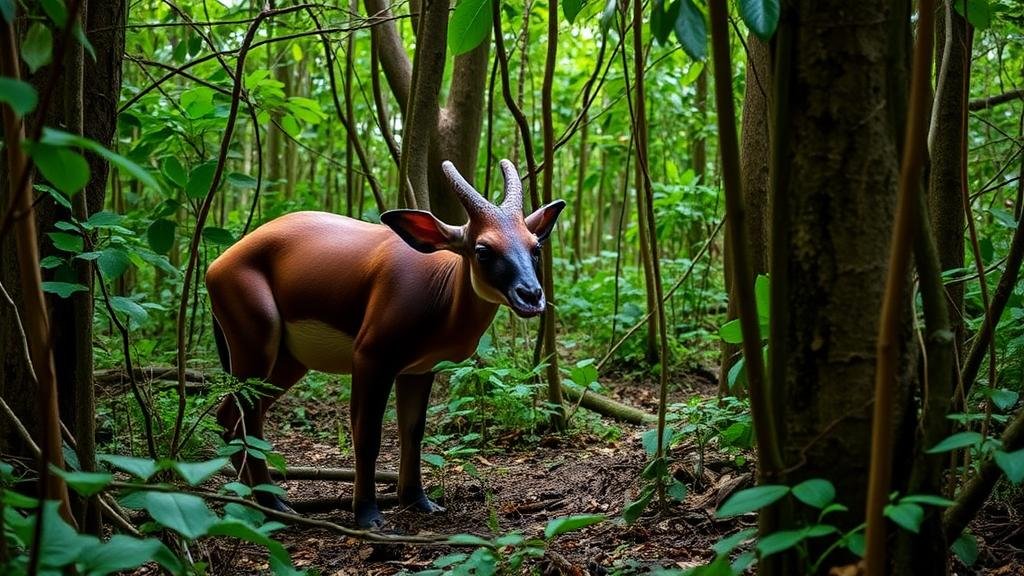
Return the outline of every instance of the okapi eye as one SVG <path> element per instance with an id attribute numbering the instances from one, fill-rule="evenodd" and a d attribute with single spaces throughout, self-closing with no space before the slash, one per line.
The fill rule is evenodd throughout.
<path id="1" fill-rule="evenodd" d="M 493 257 L 493 250 L 488 246 L 480 244 L 475 247 L 475 252 L 476 256 L 479 261 L 487 261 Z"/>

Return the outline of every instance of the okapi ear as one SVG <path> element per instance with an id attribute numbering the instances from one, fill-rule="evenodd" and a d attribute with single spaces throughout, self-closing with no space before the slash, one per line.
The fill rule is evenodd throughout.
<path id="1" fill-rule="evenodd" d="M 401 237 L 409 246 L 423 253 L 430 253 L 440 250 L 451 250 L 456 251 L 461 248 L 464 237 L 463 228 L 449 225 L 442 222 L 429 212 L 419 210 L 400 209 L 383 212 L 380 218 L 381 222 L 389 227 Z"/>
<path id="2" fill-rule="evenodd" d="M 562 200 L 556 200 L 544 206 L 543 206 L 532 213 L 525 218 L 526 227 L 537 236 L 540 241 L 545 241 L 550 234 L 559 215 L 567 204 Z"/>

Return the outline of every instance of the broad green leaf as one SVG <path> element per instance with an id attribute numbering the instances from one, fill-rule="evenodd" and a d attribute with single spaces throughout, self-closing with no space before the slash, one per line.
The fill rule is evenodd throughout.
<path id="1" fill-rule="evenodd" d="M 940 453 L 975 445 L 981 442 L 982 436 L 980 433 L 971 431 L 964 431 L 952 435 L 941 441 L 935 446 L 925 451 L 928 453 Z"/>
<path id="2" fill-rule="evenodd" d="M 653 457 L 657 451 L 657 428 L 653 428 L 644 432 L 641 437 L 642 445 L 648 457 Z M 671 427 L 666 426 L 663 432 L 662 439 L 662 443 L 663 447 L 668 448 L 675 433 Z"/>
<path id="3" fill-rule="evenodd" d="M 900 503 L 911 503 L 936 506 L 941 507 L 948 507 L 953 505 L 954 501 L 937 495 L 919 494 L 913 494 L 904 497 L 899 500 Z"/>
<path id="4" fill-rule="evenodd" d="M 91 173 L 88 163 L 82 155 L 72 150 L 46 143 L 44 137 L 44 142 L 34 143 L 29 148 L 30 154 L 37 167 L 44 177 L 58 189 L 68 195 L 72 195 L 82 190 L 89 182 Z"/>
<path id="5" fill-rule="evenodd" d="M 176 227 L 174 222 L 161 218 L 153 221 L 147 230 L 147 242 L 152 250 L 160 254 L 166 254 L 173 246 Z"/>
<path id="6" fill-rule="evenodd" d="M 82 549 L 94 545 L 98 540 L 94 537 L 80 535 L 69 525 L 64 521 L 59 512 L 59 502 L 50 500 L 43 503 L 43 522 L 41 543 L 39 549 L 39 555 L 41 566 L 45 568 L 57 568 L 69 565 L 77 558 Z"/>
<path id="7" fill-rule="evenodd" d="M 283 455 L 277 452 L 267 452 L 265 455 L 267 463 L 272 467 L 285 474 L 287 469 L 287 465 Z"/>
<path id="8" fill-rule="evenodd" d="M 163 543 L 154 538 L 142 540 L 121 534 L 115 534 L 106 542 L 101 542 L 84 550 L 78 558 L 79 572 L 85 576 L 105 576 L 112 573 L 134 569 L 152 560 L 157 553 L 164 547 Z"/>
<path id="9" fill-rule="evenodd" d="M 72 210 L 71 202 L 68 196 L 52 187 L 45 184 L 34 184 L 33 189 L 40 191 L 48 195 L 58 204 L 64 207 L 70 211 Z"/>
<path id="10" fill-rule="evenodd" d="M 66 263 L 64 259 L 60 257 L 51 255 L 44 258 L 40 261 L 40 267 L 43 269 L 51 269 L 59 267 Z"/>
<path id="11" fill-rule="evenodd" d="M 129 473 L 144 481 L 147 480 L 162 468 L 154 461 L 149 459 L 117 455 L 99 454 L 95 457 L 98 461 L 105 462 L 116 468 Z"/>
<path id="12" fill-rule="evenodd" d="M 775 502 L 790 492 L 790 488 L 782 485 L 762 485 L 737 492 L 728 498 L 718 510 L 717 517 L 724 518 L 756 511 Z"/>
<path id="13" fill-rule="evenodd" d="M 763 40 L 768 41 L 774 33 L 778 23 L 780 11 L 779 0 L 738 0 L 740 17 L 756 35 Z"/>
<path id="14" fill-rule="evenodd" d="M 719 336 L 726 342 L 732 344 L 739 344 L 743 342 L 743 339 L 741 327 L 739 319 L 733 319 L 722 325 L 719 330 Z"/>
<path id="15" fill-rule="evenodd" d="M 144 323 L 148 318 L 148 314 L 145 309 L 136 302 L 130 298 L 121 296 L 111 296 L 109 300 L 112 308 L 117 312 L 124 314 L 136 325 Z"/>
<path id="16" fill-rule="evenodd" d="M 674 2 L 667 6 L 665 0 L 655 0 L 651 5 L 650 26 L 652 36 L 662 45 L 666 43 L 673 30 L 674 24 L 678 15 L 679 4 L 678 1 Z"/>
<path id="17" fill-rule="evenodd" d="M 32 85 L 22 81 L 7 77 L 0 77 L 0 102 L 10 105 L 14 112 L 18 116 L 23 116 L 35 109 L 38 99 L 36 91 Z"/>
<path id="18" fill-rule="evenodd" d="M 757 528 L 747 528 L 720 540 L 711 547 L 719 556 L 726 556 L 741 544 L 755 536 L 757 532 Z"/>
<path id="19" fill-rule="evenodd" d="M 198 86 L 182 93 L 180 97 L 180 104 L 188 116 L 194 119 L 201 118 L 214 111 L 215 107 L 213 100 L 214 93 L 212 89 L 204 86 Z"/>
<path id="20" fill-rule="evenodd" d="M 84 241 L 81 235 L 59 232 L 52 232 L 48 234 L 55 248 L 67 252 L 76 253 L 81 253 L 84 247 Z"/>
<path id="21" fill-rule="evenodd" d="M 974 565 L 978 558 L 978 548 L 977 541 L 973 534 L 964 531 L 951 546 L 951 549 L 956 556 L 965 566 L 970 567 Z"/>
<path id="22" fill-rule="evenodd" d="M 91 151 L 104 159 L 114 166 L 130 175 L 143 184 L 157 191 L 161 191 L 161 187 L 148 171 L 129 159 L 108 149 L 99 143 L 87 138 L 47 127 L 44 128 L 42 142 L 46 144 L 57 146 L 76 146 Z"/>
<path id="23" fill-rule="evenodd" d="M 31 73 L 35 73 L 37 69 L 51 62 L 53 43 L 52 35 L 50 29 L 40 22 L 35 22 L 29 28 L 21 44 L 21 54 L 22 58 L 28 66 Z"/>
<path id="24" fill-rule="evenodd" d="M 422 461 L 436 468 L 442 468 L 446 465 L 446 460 L 442 456 L 430 453 L 422 453 L 421 456 Z"/>
<path id="25" fill-rule="evenodd" d="M 209 242 L 225 246 L 229 246 L 235 242 L 235 237 L 231 232 L 225 229 L 216 227 L 207 227 L 203 229 L 202 234 L 203 239 Z"/>
<path id="26" fill-rule="evenodd" d="M 757 549 L 762 558 L 784 551 L 797 545 L 808 537 L 806 530 L 797 530 L 779 531 L 760 538 L 757 544 Z"/>
<path id="27" fill-rule="evenodd" d="M 195 167 L 190 173 L 188 182 L 185 189 L 187 196 L 191 198 L 205 198 L 209 192 L 211 187 L 216 169 L 216 162 L 208 162 Z"/>
<path id="28" fill-rule="evenodd" d="M 229 516 L 240 520 L 254 526 L 258 526 L 264 522 L 266 518 L 261 511 L 249 506 L 233 502 L 224 505 L 224 512 Z"/>
<path id="29" fill-rule="evenodd" d="M 251 487 L 254 492 L 258 491 L 284 497 L 288 493 L 282 488 L 274 484 L 265 483 Z"/>
<path id="30" fill-rule="evenodd" d="M 447 543 L 453 545 L 464 545 L 488 547 L 494 546 L 491 541 L 472 534 L 463 533 L 454 535 L 448 538 Z"/>
<path id="31" fill-rule="evenodd" d="M 0 0 L 0 14 L 6 22 L 13 22 L 14 18 L 14 0 Z"/>
<path id="32" fill-rule="evenodd" d="M 63 478 L 67 484 L 79 494 L 86 497 L 91 496 L 101 491 L 113 481 L 113 477 L 110 473 L 106 472 L 66 471 L 51 465 L 50 468 L 53 473 Z"/>
<path id="33" fill-rule="evenodd" d="M 63 28 L 67 20 L 67 11 L 63 0 L 40 0 L 43 10 L 58 28 Z"/>
<path id="34" fill-rule="evenodd" d="M 762 338 L 766 337 L 770 319 L 770 281 L 768 276 L 764 275 L 758 275 L 755 280 L 755 297 L 760 327 L 762 334 Z"/>
<path id="35" fill-rule="evenodd" d="M 643 491 L 638 499 L 630 502 L 623 508 L 623 518 L 626 524 L 631 524 L 637 520 L 643 513 L 652 500 L 654 494 L 654 490 L 651 486 Z"/>
<path id="36" fill-rule="evenodd" d="M 685 500 L 687 493 L 687 486 L 681 482 L 673 479 L 669 485 L 667 490 L 668 496 L 678 502 L 682 502 Z"/>
<path id="37" fill-rule="evenodd" d="M 80 291 L 87 291 L 88 287 L 82 284 L 56 281 L 44 281 L 42 284 L 42 290 L 47 293 L 57 294 L 60 298 L 68 298 L 73 294 Z"/>
<path id="38" fill-rule="evenodd" d="M 478 46 L 487 36 L 492 26 L 492 0 L 461 0 L 454 10 L 449 24 L 447 42 L 452 55 L 459 55 L 470 51 Z"/>
<path id="39" fill-rule="evenodd" d="M 1018 392 L 1006 389 L 995 389 L 989 391 L 988 394 L 994 405 L 1002 411 L 1007 411 L 1013 408 L 1020 396 Z"/>
<path id="40" fill-rule="evenodd" d="M 232 492 L 240 497 L 244 497 L 248 496 L 252 493 L 252 489 L 247 485 L 237 481 L 226 483 L 222 489 Z"/>
<path id="41" fill-rule="evenodd" d="M 90 230 L 98 228 L 112 228 L 118 226 L 124 218 L 123 216 L 106 210 L 94 213 L 81 225 L 85 228 Z"/>
<path id="42" fill-rule="evenodd" d="M 810 479 L 793 487 L 792 492 L 795 497 L 802 502 L 815 508 L 822 509 L 832 502 L 835 498 L 836 492 L 832 483 L 824 479 Z"/>
<path id="43" fill-rule="evenodd" d="M 617 0 L 607 0 L 599 18 L 599 24 L 602 34 L 606 36 L 609 30 L 615 23 L 615 19 L 618 9 L 618 4 Z"/>
<path id="44" fill-rule="evenodd" d="M 1012 484 L 1018 485 L 1024 482 L 1024 448 L 1013 452 L 1006 452 L 999 450 L 995 451 L 995 460 L 997 464 L 1004 472 Z"/>
<path id="45" fill-rule="evenodd" d="M 738 383 L 745 383 L 745 358 L 740 357 L 730 369 L 727 376 L 728 387 L 731 391 Z"/>
<path id="46" fill-rule="evenodd" d="M 221 457 L 209 461 L 194 463 L 174 462 L 172 466 L 175 471 L 191 486 L 197 486 L 212 476 L 229 463 L 230 459 L 226 457 Z"/>
<path id="47" fill-rule="evenodd" d="M 153 519 L 162 525 L 177 532 L 186 538 L 194 539 L 207 534 L 210 527 L 217 521 L 217 517 L 209 509 L 201 498 L 191 494 L 156 492 L 138 492 L 142 495 L 137 502 L 126 501 L 125 506 L 135 507 L 139 504 L 151 515 Z"/>
<path id="48" fill-rule="evenodd" d="M 662 478 L 668 475 L 668 466 L 667 461 L 664 457 L 652 459 L 641 473 L 641 477 L 648 480 L 654 480 L 658 478 Z"/>
<path id="49" fill-rule="evenodd" d="M 887 505 L 884 510 L 884 515 L 901 527 L 915 534 L 919 532 L 920 526 L 924 516 L 924 509 L 918 504 L 901 502 L 895 505 Z"/>
<path id="50" fill-rule="evenodd" d="M 161 172 L 169 181 L 182 188 L 186 186 L 188 182 L 188 176 L 184 168 L 178 159 L 173 156 L 166 156 L 161 162 Z"/>
<path id="51" fill-rule="evenodd" d="M 583 6 L 583 0 L 562 0 L 561 4 L 564 16 L 569 23 L 573 24 L 575 19 L 579 13 Z"/>
<path id="52" fill-rule="evenodd" d="M 293 138 L 297 138 L 300 136 L 302 131 L 295 117 L 289 113 L 282 116 L 280 121 L 281 127 L 287 134 Z"/>
<path id="53" fill-rule="evenodd" d="M 545 539 L 550 539 L 563 534 L 581 529 L 603 521 L 607 518 L 603 515 L 584 514 L 558 518 L 549 521 L 545 529 Z"/>
<path id="54" fill-rule="evenodd" d="M 993 14 L 993 10 L 989 0 L 958 0 L 952 3 L 956 11 L 962 16 L 966 17 L 969 23 L 973 26 L 981 30 L 990 28 Z"/>
<path id="55" fill-rule="evenodd" d="M 226 179 L 228 184 L 236 188 L 243 189 L 255 189 L 257 185 L 257 179 L 245 174 L 237 172 L 231 172 Z"/>
<path id="56" fill-rule="evenodd" d="M 105 280 L 112 280 L 118 278 L 126 271 L 130 264 L 130 260 L 128 255 L 124 250 L 117 248 L 106 248 L 100 252 L 99 257 L 96 263 L 102 275 Z"/>
<path id="57" fill-rule="evenodd" d="M 696 60 L 702 60 L 706 57 L 707 43 L 707 35 L 706 24 L 702 13 L 692 0 L 679 0 L 679 8 L 674 27 L 676 36 L 687 55 Z"/>

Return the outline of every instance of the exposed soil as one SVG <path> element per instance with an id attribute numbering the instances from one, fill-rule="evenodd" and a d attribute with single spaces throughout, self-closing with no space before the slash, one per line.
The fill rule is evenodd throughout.
<path id="1" fill-rule="evenodd" d="M 753 515 L 725 521 L 714 518 L 714 510 L 727 495 L 750 484 L 752 471 L 750 454 L 745 466 L 736 466 L 734 458 L 707 453 L 701 482 L 694 480 L 695 447 L 685 445 L 674 450 L 674 475 L 691 487 L 684 503 L 671 503 L 661 510 L 654 504 L 634 525 L 621 522 L 622 507 L 642 489 L 640 474 L 646 463 L 640 437 L 647 427 L 615 423 L 621 432 L 616 440 L 605 440 L 586 430 L 543 436 L 538 442 L 524 443 L 513 433 L 490 443 L 506 447 L 483 452 L 471 459 L 480 477 L 474 478 L 458 467 L 446 467 L 442 476 L 425 468 L 425 484 L 444 493 L 433 496 L 447 511 L 429 516 L 393 508 L 383 510 L 390 532 L 400 534 L 436 533 L 445 534 L 470 533 L 488 537 L 514 532 L 538 539 L 550 519 L 577 514 L 604 514 L 612 520 L 556 538 L 548 547 L 544 557 L 528 565 L 543 574 L 591 575 L 648 573 L 655 567 L 685 568 L 699 565 L 713 558 L 712 545 L 719 539 L 755 524 Z M 437 558 L 459 550 L 443 546 L 370 544 L 320 529 L 290 527 L 276 533 L 299 568 L 314 568 L 324 575 L 388 575 L 429 569 Z M 290 465 L 347 468 L 354 466 L 348 439 L 348 403 L 292 394 L 273 407 L 268 424 L 268 437 Z M 1024 499 L 1020 491 L 991 503 L 972 528 L 980 543 L 979 569 L 957 567 L 956 574 L 1024 574 Z M 211 575 L 245 575 L 269 572 L 265 549 L 223 538 L 205 542 L 200 553 L 209 559 Z M 319 481 L 282 481 L 292 502 L 351 496 L 351 484 Z M 611 395 L 653 412 L 658 401 L 656 384 L 612 384 Z M 684 383 L 673 390 L 673 401 L 681 401 L 696 394 L 712 395 L 714 384 L 707 374 L 693 373 L 676 380 Z M 398 471 L 398 441 L 392 412 L 386 423 L 378 470 Z M 305 515 L 354 527 L 352 513 L 336 508 Z M 394 494 L 394 486 L 378 484 L 379 495 Z M 443 397 L 444 390 L 435 388 L 434 399 Z M 339 422 L 346 435 L 339 438 Z"/>

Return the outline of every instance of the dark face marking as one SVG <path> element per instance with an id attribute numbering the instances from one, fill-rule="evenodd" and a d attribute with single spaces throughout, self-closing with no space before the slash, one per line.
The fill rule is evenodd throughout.
<path id="1" fill-rule="evenodd" d="M 473 239 L 472 264 L 476 276 L 478 293 L 486 299 L 499 299 L 521 317 L 533 317 L 543 312 L 546 304 L 539 278 L 540 266 L 540 243 L 535 235 L 528 230 L 521 215 L 509 214 L 499 210 L 485 214 L 477 215 L 470 227 L 473 231 L 468 235 Z"/>

